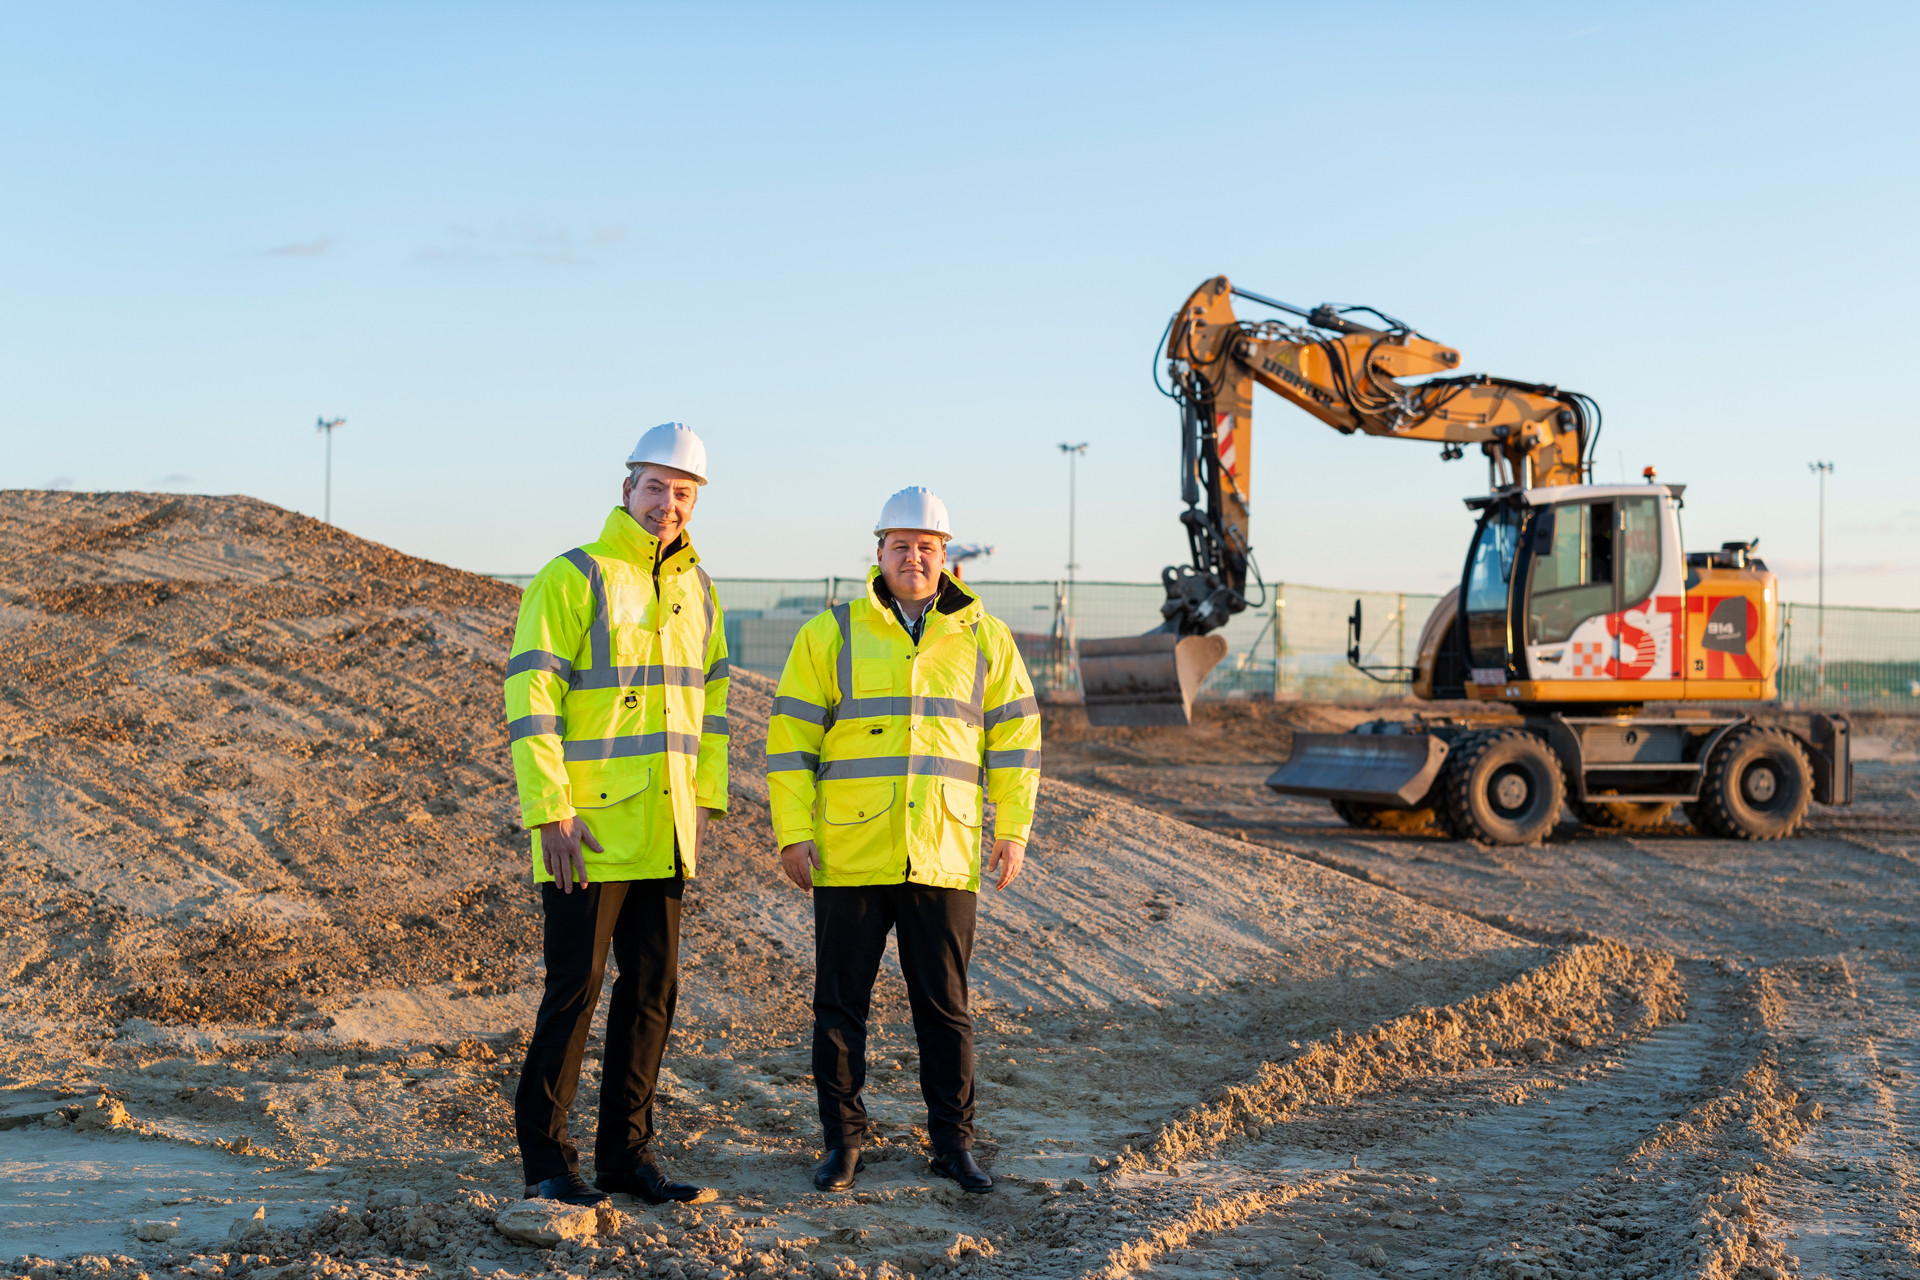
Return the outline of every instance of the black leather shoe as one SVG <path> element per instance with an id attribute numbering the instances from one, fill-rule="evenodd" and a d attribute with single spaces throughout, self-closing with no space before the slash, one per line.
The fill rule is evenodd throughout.
<path id="1" fill-rule="evenodd" d="M 694 1185 L 672 1181 L 651 1158 L 640 1161 L 631 1171 L 601 1171 L 596 1178 L 596 1185 L 603 1191 L 627 1194 L 656 1205 L 668 1202 L 691 1202 L 702 1194 L 703 1189 Z"/>
<path id="2" fill-rule="evenodd" d="M 994 1184 L 992 1178 L 978 1165 L 970 1151 L 964 1150 L 936 1155 L 931 1159 L 931 1170 L 934 1174 L 954 1180 L 965 1191 L 979 1193 L 992 1191 Z"/>
<path id="3" fill-rule="evenodd" d="M 860 1148 L 856 1147 L 828 1149 L 825 1159 L 817 1166 L 814 1175 L 814 1182 L 817 1188 L 826 1191 L 836 1191 L 848 1189 L 853 1185 L 856 1175 L 864 1168 Z"/>
<path id="4" fill-rule="evenodd" d="M 592 1205 L 604 1202 L 609 1198 L 604 1191 L 598 1191 L 588 1186 L 576 1171 L 526 1186 L 526 1198 L 554 1200 L 576 1205 Z"/>

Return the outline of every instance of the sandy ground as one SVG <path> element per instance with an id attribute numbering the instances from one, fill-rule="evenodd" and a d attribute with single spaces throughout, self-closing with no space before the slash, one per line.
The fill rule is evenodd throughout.
<path id="1" fill-rule="evenodd" d="M 807 1182 L 818 1139 L 807 1059 L 810 905 L 777 878 L 758 759 L 770 684 L 735 679 L 734 812 L 713 830 L 687 904 L 682 1006 L 664 1077 L 662 1160 L 718 1198 L 660 1210 L 622 1201 L 554 1249 L 508 1239 L 495 1220 L 521 1193 L 507 1102 L 541 982 L 537 916 L 515 812 L 498 692 L 517 594 L 500 584 L 404 556 L 252 500 L 11 492 L 0 496 L 0 789 L 9 808 L 0 885 L 0 1260 L 26 1276 L 649 1275 L 668 1277 L 965 1275 L 1620 1276 L 1914 1273 L 1911 940 L 1917 734 L 1871 725 L 1861 804 L 1778 846 L 1730 846 L 1676 830 L 1624 839 L 1568 827 L 1542 848 L 1513 850 L 1347 831 L 1322 807 L 1274 798 L 1259 785 L 1296 726 L 1339 727 L 1358 716 L 1335 708 L 1224 707 L 1190 733 L 1095 734 L 1050 712 L 1047 774 L 1029 874 L 1005 894 L 983 894 L 975 978 L 982 1154 L 1001 1186 L 972 1198 L 927 1175 L 911 1032 L 897 975 L 883 978 L 875 1012 L 872 1167 L 851 1195 L 819 1195 Z M 590 1126 L 597 1085 L 589 1069 L 574 1113 Z"/>
<path id="2" fill-rule="evenodd" d="M 1358 1154 L 1405 1191 L 1441 1196 L 1452 1186 L 1466 1206 L 1381 1236 L 1386 1274 L 1911 1276 L 1920 1273 L 1915 1072 L 1920 1066 L 1917 859 L 1920 847 L 1920 720 L 1868 715 L 1856 718 L 1858 803 L 1842 810 L 1816 807 L 1802 836 L 1766 845 L 1701 839 L 1679 825 L 1627 838 L 1566 823 L 1542 846 L 1515 848 L 1347 830 L 1324 805 L 1269 794 L 1260 783 L 1286 751 L 1289 726 L 1324 730 L 1373 713 L 1327 708 L 1221 708 L 1199 734 L 1089 734 L 1064 710 L 1049 741 L 1050 773 L 1489 923 L 1526 938 L 1602 936 L 1673 959 L 1687 999 L 1686 1019 L 1665 1024 L 1591 1074 L 1462 1121 L 1432 1128 L 1429 1112 L 1393 1141 Z M 1296 1205 L 1210 1238 L 1184 1260 L 1196 1273 L 1280 1262 L 1351 1274 L 1321 1259 L 1338 1238 Z M 1344 1204 L 1321 1217 L 1362 1240 L 1364 1218 Z M 1300 1157 L 1291 1135 L 1259 1159 L 1281 1165 Z M 1278 751 L 1253 762 L 1234 743 L 1261 737 Z M 1347 1122 L 1361 1124 L 1372 1107 L 1347 1111 Z"/>

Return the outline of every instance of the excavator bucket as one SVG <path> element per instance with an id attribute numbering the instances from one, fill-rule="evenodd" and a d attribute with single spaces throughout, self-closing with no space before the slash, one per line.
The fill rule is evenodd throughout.
<path id="1" fill-rule="evenodd" d="M 1266 786 L 1282 794 L 1359 802 L 1390 807 L 1411 807 L 1429 791 L 1447 754 L 1446 742 L 1430 734 L 1384 734 L 1364 733 L 1324 734 L 1295 732 L 1290 759 L 1268 778 Z"/>
<path id="2" fill-rule="evenodd" d="M 1136 636 L 1082 641 L 1078 646 L 1080 675 L 1088 723 L 1101 727 L 1184 726 L 1191 723 L 1191 699 L 1208 674 L 1224 658 L 1228 648 L 1224 637 L 1212 634 L 1180 638 L 1163 631 Z"/>

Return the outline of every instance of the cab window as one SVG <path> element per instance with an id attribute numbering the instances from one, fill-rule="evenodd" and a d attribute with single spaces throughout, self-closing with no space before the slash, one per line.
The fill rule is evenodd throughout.
<path id="1" fill-rule="evenodd" d="M 1510 506 L 1488 512 L 1477 533 L 1467 576 L 1465 595 L 1470 667 L 1504 669 L 1507 664 L 1507 611 L 1510 582 L 1517 548 L 1520 512 Z"/>
<path id="2" fill-rule="evenodd" d="M 1643 604 L 1656 586 L 1660 569 L 1659 504 L 1652 496 L 1560 505 L 1535 512 L 1529 531 L 1533 559 L 1528 606 L 1528 644 L 1565 642 L 1583 620 Z"/>
<path id="3" fill-rule="evenodd" d="M 1565 641 L 1582 621 L 1614 610 L 1614 505 L 1613 501 L 1563 504 L 1534 514 L 1532 532 L 1534 551 L 1528 619 L 1528 642 L 1534 644 Z"/>
<path id="4" fill-rule="evenodd" d="M 1642 605 L 1653 592 L 1660 573 L 1659 501 L 1652 496 L 1621 499 L 1621 544 L 1622 578 L 1621 609 Z"/>

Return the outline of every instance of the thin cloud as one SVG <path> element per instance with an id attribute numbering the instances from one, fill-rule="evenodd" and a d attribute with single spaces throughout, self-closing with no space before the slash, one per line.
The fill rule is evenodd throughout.
<path id="1" fill-rule="evenodd" d="M 484 262 L 497 260 L 498 255 L 462 249 L 425 248 L 417 252 L 415 256 L 416 260 L 425 263 L 439 265 Z"/>
<path id="2" fill-rule="evenodd" d="M 58 476 L 42 483 L 39 488 L 45 490 L 63 490 L 71 488 L 75 482 L 73 477 L 67 476 Z"/>
<path id="3" fill-rule="evenodd" d="M 486 230 L 458 223 L 449 228 L 442 243 L 424 247 L 415 254 L 416 261 L 437 265 L 454 265 L 502 261 L 522 261 L 551 266 L 585 266 L 597 261 L 596 251 L 612 250 L 625 243 L 628 231 L 623 224 L 608 224 L 595 227 L 583 238 L 566 228 L 532 221 L 501 222 Z"/>
<path id="4" fill-rule="evenodd" d="M 321 236 L 312 240 L 285 244 L 271 248 L 265 251 L 266 256 L 289 258 L 308 258 L 320 256 L 331 250 L 337 241 L 331 236 Z"/>

